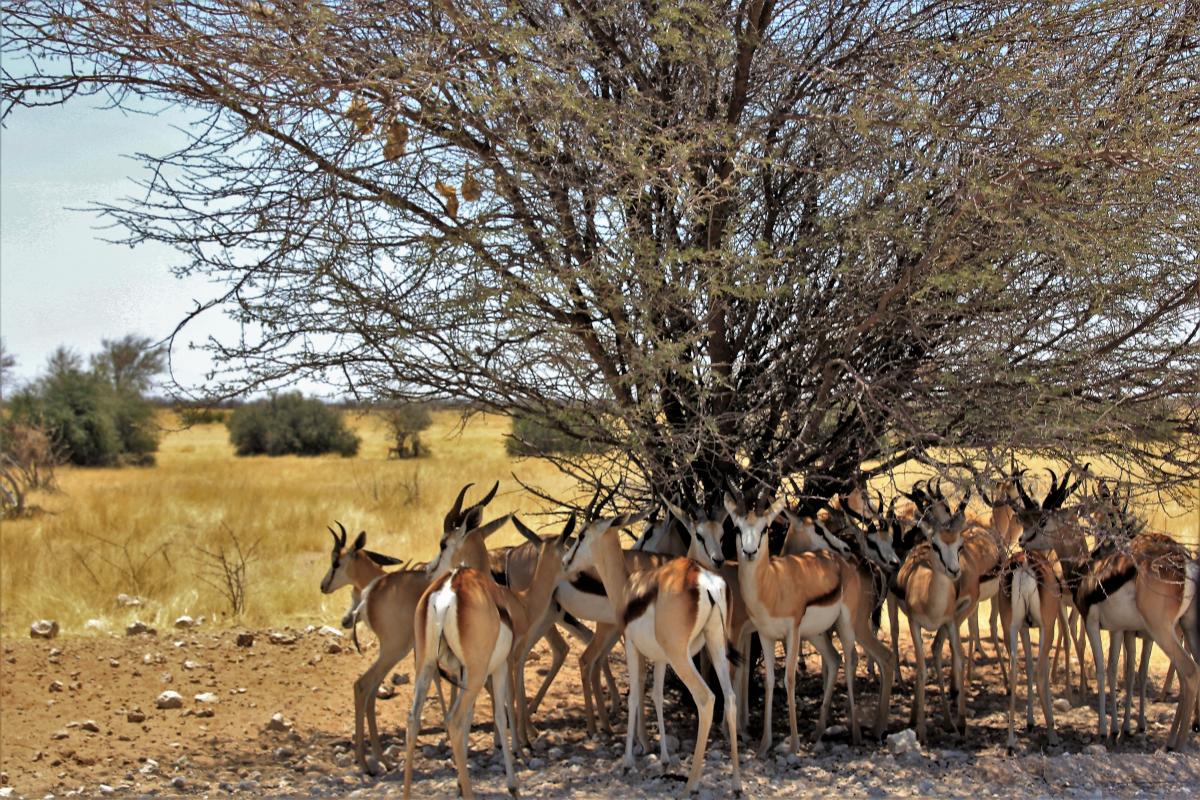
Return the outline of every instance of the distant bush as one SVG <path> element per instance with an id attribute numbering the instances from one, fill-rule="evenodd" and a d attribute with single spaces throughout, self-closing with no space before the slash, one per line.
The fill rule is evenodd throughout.
<path id="1" fill-rule="evenodd" d="M 430 454 L 428 448 L 421 442 L 419 434 L 430 427 L 432 423 L 432 414 L 428 405 L 420 403 L 408 403 L 384 409 L 381 414 L 390 431 L 393 441 L 393 446 L 389 448 L 388 457 L 405 458 L 415 458 Z"/>
<path id="2" fill-rule="evenodd" d="M 278 395 L 234 410 L 225 421 L 238 455 L 264 454 L 274 456 L 287 454 L 316 455 L 332 452 L 348 457 L 357 454 L 360 438 L 347 429 L 340 413 L 316 398 L 305 398 L 299 392 Z"/>
<path id="3" fill-rule="evenodd" d="M 229 412 L 223 409 L 204 407 L 181 407 L 178 412 L 181 423 L 186 426 L 220 423 L 224 423 L 229 416 Z"/>
<path id="4" fill-rule="evenodd" d="M 549 454 L 574 455 L 595 452 L 602 449 L 593 443 L 571 436 L 549 423 L 530 415 L 519 414 L 513 417 L 513 426 L 512 435 L 506 439 L 505 445 L 508 453 L 515 456 L 533 456 L 541 454 Z"/>
<path id="5" fill-rule="evenodd" d="M 142 465 L 153 464 L 158 444 L 158 434 L 152 406 L 136 390 L 119 388 L 99 372 L 84 370 L 78 357 L 61 349 L 52 358 L 46 375 L 13 395 L 9 406 L 10 422 L 34 426 L 45 432 L 60 450 L 66 460 L 81 466 Z"/>

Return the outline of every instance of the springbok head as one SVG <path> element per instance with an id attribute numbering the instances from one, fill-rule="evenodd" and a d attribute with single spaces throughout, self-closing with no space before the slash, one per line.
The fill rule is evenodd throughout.
<path id="1" fill-rule="evenodd" d="M 725 509 L 739 531 L 739 558 L 752 562 L 768 554 L 766 534 L 768 528 L 783 510 L 786 500 L 783 496 L 773 500 L 765 493 L 760 495 L 752 507 L 748 505 L 745 498 L 739 489 L 731 483 L 727 482 L 728 490 L 724 493 L 723 500 Z"/>
<path id="2" fill-rule="evenodd" d="M 727 512 L 723 507 L 715 506 L 709 513 L 698 505 L 693 506 L 690 513 L 663 497 L 662 501 L 664 505 L 684 529 L 688 539 L 688 556 L 710 569 L 719 568 L 725 561 L 721 544 Z"/>
<path id="3" fill-rule="evenodd" d="M 1040 503 L 1028 495 L 1020 478 L 1016 479 L 1016 488 L 1023 506 L 1016 509 L 1017 517 L 1023 528 L 1019 543 L 1023 549 L 1044 550 L 1051 549 L 1065 521 L 1074 514 L 1074 510 L 1062 509 L 1063 503 L 1081 484 L 1089 465 L 1085 465 L 1076 481 L 1071 484 L 1071 468 L 1066 471 L 1061 482 L 1053 470 L 1048 469 L 1051 479 L 1051 486 Z"/>
<path id="4" fill-rule="evenodd" d="M 438 555 L 426 565 L 426 574 L 432 579 L 445 574 L 465 561 L 468 554 L 467 547 L 472 546 L 477 547 L 481 556 L 486 553 L 486 547 L 484 543 L 489 536 L 504 526 L 513 517 L 510 513 L 485 524 L 469 528 L 468 524 L 473 520 L 465 518 L 456 530 L 442 537 L 440 542 Z"/>
<path id="5" fill-rule="evenodd" d="M 591 501 L 584 512 L 584 527 L 570 544 L 563 557 L 562 562 L 565 575 L 573 576 L 595 565 L 594 547 L 609 529 L 618 530 L 645 521 L 655 509 L 649 507 L 637 513 L 618 514 L 610 517 L 599 516 L 600 512 L 616 493 L 619 487 L 619 483 L 601 500 L 602 488 L 598 488 Z"/>
<path id="6" fill-rule="evenodd" d="M 846 506 L 845 515 L 854 523 L 846 525 L 853 538 L 861 555 L 890 571 L 898 570 L 902 562 L 897 552 L 895 542 L 896 537 L 895 532 L 899 525 L 894 515 L 895 497 L 885 513 L 882 494 L 877 491 L 877 505 L 872 509 L 868 502 L 864 508 L 869 515 L 861 515 Z"/>
<path id="7" fill-rule="evenodd" d="M 362 581 L 356 581 L 355 571 L 367 568 L 363 559 L 367 559 L 381 566 L 390 566 L 402 564 L 401 560 L 365 549 L 366 539 L 366 531 L 360 532 L 352 544 L 347 548 L 347 531 L 341 522 L 335 522 L 341 533 L 334 531 L 332 527 L 327 527 L 333 539 L 331 558 L 331 565 L 320 585 L 322 593 L 329 594 L 344 586 L 355 584 Z"/>
<path id="8" fill-rule="evenodd" d="M 953 580 L 957 580 L 961 574 L 961 566 L 959 556 L 963 541 L 963 532 L 966 526 L 965 511 L 971 495 L 969 491 L 943 524 L 938 522 L 936 518 L 928 514 L 921 518 L 918 524 L 935 554 L 934 568 Z M 938 491 L 939 500 L 944 502 L 944 496 Z"/>
<path id="9" fill-rule="evenodd" d="M 851 553 L 850 545 L 840 536 L 833 533 L 825 521 L 815 517 L 805 516 L 785 507 L 784 512 L 789 524 L 785 540 L 785 552 L 797 552 L 797 550 L 831 550 L 846 556 Z"/>

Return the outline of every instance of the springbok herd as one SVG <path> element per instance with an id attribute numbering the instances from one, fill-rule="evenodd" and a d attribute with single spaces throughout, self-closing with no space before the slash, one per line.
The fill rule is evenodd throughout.
<path id="1" fill-rule="evenodd" d="M 936 682 L 942 687 L 941 654 L 947 637 L 951 646 L 951 689 L 938 692 L 949 724 L 965 734 L 966 690 L 980 644 L 977 605 L 991 600 L 991 643 L 1000 653 L 995 624 L 998 616 L 1008 657 L 1000 661 L 1008 692 L 1008 748 L 1014 749 L 1018 637 L 1025 654 L 1027 728 L 1032 729 L 1035 681 L 1049 741 L 1057 742 L 1050 685 L 1051 661 L 1065 655 L 1065 690 L 1073 692 L 1071 650 L 1075 654 L 1081 697 L 1088 697 L 1085 638 L 1096 666 L 1098 735 L 1117 736 L 1117 667 L 1122 644 L 1126 650 L 1124 731 L 1129 733 L 1132 692 L 1139 691 L 1139 731 L 1145 731 L 1146 676 L 1152 642 L 1164 651 L 1182 686 L 1166 747 L 1186 747 L 1193 711 L 1200 722 L 1200 562 L 1175 540 L 1145 527 L 1129 510 L 1129 493 L 1100 481 L 1074 506 L 1064 505 L 1085 480 L 1086 468 L 1075 477 L 1051 474 L 1051 487 L 1040 503 L 1029 495 L 1016 468 L 984 500 L 991 510 L 990 519 L 966 514 L 970 491 L 954 504 L 938 482 L 920 482 L 887 505 L 860 488 L 826 502 L 814 516 L 800 515 L 766 494 L 750 501 L 731 486 L 711 511 L 663 500 L 663 508 L 604 516 L 615 495 L 593 497 L 577 534 L 575 514 L 557 536 L 538 536 L 512 514 L 484 523 L 482 514 L 499 486 L 464 511 L 465 486 L 446 515 L 437 558 L 425 565 L 407 564 L 365 549 L 365 531 L 347 546 L 347 531 L 333 532 L 332 563 L 320 586 L 325 594 L 352 585 L 354 601 L 342 622 L 347 628 L 365 620 L 379 641 L 379 657 L 354 684 L 356 757 L 365 771 L 384 766 L 375 715 L 376 690 L 391 668 L 415 649 L 415 685 L 405 744 L 405 798 L 410 792 L 416 739 L 430 682 L 440 676 L 451 684 L 452 699 L 445 723 L 462 795 L 469 798 L 468 737 L 478 692 L 489 682 L 509 792 L 517 794 L 512 757 L 537 736 L 530 722 L 569 650 L 560 628 L 588 643 L 579 661 L 588 734 L 611 730 L 602 677 L 615 704 L 616 688 L 607 655 L 622 634 L 630 684 L 623 764 L 634 767 L 634 740 L 649 753 L 643 701 L 645 665 L 654 666 L 653 697 L 663 764 L 669 763 L 663 713 L 663 682 L 669 664 L 697 704 L 699 722 L 685 792 L 696 790 L 717 697 L 693 659 L 698 653 L 721 689 L 734 792 L 741 793 L 737 739 L 748 719 L 751 635 L 758 634 L 765 663 L 763 730 L 756 751 L 763 756 L 771 746 L 776 643 L 783 641 L 790 749 L 798 752 L 795 683 L 801 640 L 810 641 L 822 657 L 823 698 L 813 740 L 824 733 L 840 658 L 832 634 L 841 642 L 852 741 L 860 742 L 854 687 L 858 643 L 878 670 L 880 695 L 873 733 L 877 740 L 888 726 L 892 685 L 900 679 L 899 610 L 907 617 L 916 660 L 911 726 L 925 740 L 926 651 L 921 631 L 935 631 L 931 652 Z M 526 697 L 525 664 L 534 643 L 545 637 L 553 655 L 552 666 L 532 700 Z M 511 520 L 528 543 L 489 550 L 485 540 Z M 725 561 L 721 545 L 728 520 L 736 531 L 737 562 Z M 788 525 L 780 554 L 770 552 L 771 530 L 782 513 Z M 641 523 L 645 527 L 633 548 L 623 549 L 619 533 Z M 888 610 L 890 649 L 876 636 L 885 603 Z M 1137 677 L 1132 667 L 1137 637 L 1144 643 Z M 1034 666 L 1029 628 L 1041 629 Z M 373 761 L 365 759 L 364 719 L 369 729 Z M 959 628 L 965 618 L 969 633 L 964 659 Z M 1110 631 L 1107 669 L 1101 637 L 1101 630 Z"/>

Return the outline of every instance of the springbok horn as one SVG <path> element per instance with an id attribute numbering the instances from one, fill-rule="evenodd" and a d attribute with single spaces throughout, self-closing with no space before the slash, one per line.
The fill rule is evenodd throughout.
<path id="1" fill-rule="evenodd" d="M 444 533 L 451 532 L 459 527 L 463 501 L 466 493 L 474 483 L 467 483 L 460 491 L 451 509 L 444 518 Z"/>
<path id="2" fill-rule="evenodd" d="M 482 500 L 475 504 L 475 507 L 481 508 L 485 507 L 493 500 L 497 493 L 499 485 L 499 480 L 497 480 L 491 489 Z"/>
<path id="3" fill-rule="evenodd" d="M 340 548 L 342 544 L 337 534 L 331 526 L 327 526 L 327 529 L 330 533 L 333 539 L 336 548 Z"/>
<path id="4" fill-rule="evenodd" d="M 1028 495 L 1023 486 L 1023 483 L 1018 477 L 1015 482 L 1018 493 L 1022 500 L 1026 509 L 1031 510 L 1040 508 L 1040 505 L 1036 502 Z"/>
<path id="5" fill-rule="evenodd" d="M 1050 490 L 1047 494 L 1047 499 L 1053 497 L 1057 500 L 1057 495 L 1060 489 L 1057 476 L 1053 469 L 1047 468 L 1047 471 L 1052 479 Z"/>
<path id="6" fill-rule="evenodd" d="M 881 491 L 877 489 L 876 491 L 878 504 L 876 510 L 876 515 L 882 515 L 884 512 L 884 503 L 883 496 Z"/>
<path id="7" fill-rule="evenodd" d="M 345 528 L 340 521 L 334 520 L 340 530 L 340 546 L 344 547 L 346 543 L 347 536 L 347 532 Z"/>
<path id="8" fill-rule="evenodd" d="M 565 544 L 570 541 L 571 536 L 575 529 L 577 519 L 576 515 L 573 511 L 560 536 L 560 544 Z"/>
<path id="9" fill-rule="evenodd" d="M 736 487 L 731 479 L 727 478 L 726 483 L 736 503 L 738 514 L 741 516 L 745 516 L 748 510 L 743 493 Z"/>
<path id="10" fill-rule="evenodd" d="M 1090 467 L 1090 463 L 1088 461 L 1078 475 L 1078 477 L 1074 484 L 1073 484 L 1064 490 L 1064 500 L 1076 491 L 1083 482 Z"/>
<path id="11" fill-rule="evenodd" d="M 589 521 L 593 520 L 596 512 L 596 506 L 601 494 L 603 491 L 603 486 L 597 483 L 597 488 L 585 511 L 585 519 Z"/>

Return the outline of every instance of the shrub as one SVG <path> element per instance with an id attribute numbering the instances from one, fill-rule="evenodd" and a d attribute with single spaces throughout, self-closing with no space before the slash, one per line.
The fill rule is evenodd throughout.
<path id="1" fill-rule="evenodd" d="M 430 427 L 432 423 L 432 415 L 428 405 L 419 403 L 408 403 L 383 410 L 382 416 L 390 431 L 394 442 L 388 453 L 389 457 L 406 458 L 416 458 L 429 453 L 428 448 L 421 442 L 419 434 Z"/>
<path id="2" fill-rule="evenodd" d="M 76 362 L 64 356 L 52 360 L 49 373 L 13 396 L 10 407 L 11 422 L 40 428 L 59 446 L 66 460 L 81 466 L 107 466 L 125 463 L 144 464 L 153 462 L 153 453 L 158 447 L 158 432 L 154 423 L 152 406 L 135 391 L 119 390 L 97 373 L 84 371 Z"/>
<path id="3" fill-rule="evenodd" d="M 506 450 L 512 456 L 532 456 L 548 454 L 575 455 L 596 452 L 602 448 L 589 441 L 571 436 L 552 424 L 534 416 L 523 414 L 519 414 L 513 417 L 513 428 L 511 436 L 505 440 Z"/>
<path id="4" fill-rule="evenodd" d="M 287 454 L 316 455 L 332 452 L 348 457 L 357 454 L 360 439 L 345 427 L 341 414 L 316 398 L 306 398 L 297 392 L 272 396 L 268 399 L 247 405 L 233 411 L 226 421 L 231 441 L 235 446 L 238 455 L 264 454 L 274 456 Z"/>

